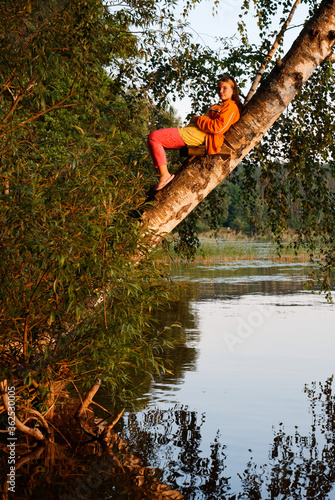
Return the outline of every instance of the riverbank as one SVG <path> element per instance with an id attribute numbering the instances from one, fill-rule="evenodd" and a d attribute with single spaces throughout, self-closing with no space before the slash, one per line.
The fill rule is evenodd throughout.
<path id="1" fill-rule="evenodd" d="M 306 249 L 300 248 L 297 252 L 292 245 L 293 241 L 288 234 L 284 239 L 283 247 L 280 251 L 273 239 L 265 239 L 238 234 L 231 232 L 223 231 L 218 234 L 217 238 L 212 237 L 209 233 L 202 233 L 199 238 L 200 246 L 196 252 L 193 262 L 199 262 L 207 264 L 218 262 L 226 262 L 242 260 L 269 260 L 281 262 L 310 262 L 310 254 Z M 172 242 L 169 246 L 169 255 L 174 263 L 182 262 L 182 258 L 177 255 L 173 249 Z"/>

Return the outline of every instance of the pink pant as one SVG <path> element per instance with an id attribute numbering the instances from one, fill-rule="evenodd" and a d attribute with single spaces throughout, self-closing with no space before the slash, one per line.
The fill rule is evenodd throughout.
<path id="1" fill-rule="evenodd" d="M 154 166 L 156 168 L 163 165 L 167 164 L 165 149 L 180 149 L 186 145 L 182 139 L 179 133 L 177 128 L 169 128 L 165 129 L 161 129 L 151 132 L 148 137 L 148 147 L 153 160 Z"/>

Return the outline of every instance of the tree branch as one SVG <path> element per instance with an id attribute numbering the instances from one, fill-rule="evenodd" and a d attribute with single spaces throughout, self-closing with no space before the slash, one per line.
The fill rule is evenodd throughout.
<path id="1" fill-rule="evenodd" d="M 22 423 L 15 414 L 14 419 L 15 423 L 15 427 L 20 431 L 32 437 L 38 441 L 45 441 L 46 439 L 40 430 L 36 428 L 31 428 Z M 12 413 L 12 409 L 9 403 L 8 391 L 8 387 L 7 380 L 0 381 L 0 389 L 3 398 L 5 409 L 9 417 Z M 37 414 L 41 417 L 40 413 L 33 410 L 32 412 Z"/>
<path id="2" fill-rule="evenodd" d="M 5 117 L 3 118 L 3 122 L 6 122 L 11 115 L 12 115 L 16 108 L 19 102 L 23 97 L 23 96 L 31 90 L 36 84 L 33 78 L 27 85 L 26 87 L 22 89 L 15 96 L 14 94 L 9 86 L 7 88 L 8 91 L 11 95 L 13 99 L 13 104 L 12 106 Z"/>
<path id="3" fill-rule="evenodd" d="M 94 434 L 84 426 L 82 422 L 84 415 L 87 411 L 89 406 L 92 402 L 94 396 L 99 389 L 101 385 L 101 380 L 98 379 L 86 395 L 84 400 L 82 402 L 75 414 L 75 418 L 78 422 L 81 427 L 84 431 L 86 433 L 92 437 L 96 438 L 98 437 Z"/>
<path id="4" fill-rule="evenodd" d="M 279 44 L 283 37 L 285 32 L 293 17 L 295 11 L 299 4 L 301 0 L 296 0 L 293 6 L 289 15 L 276 38 L 274 43 L 273 43 L 272 47 L 265 60 L 258 71 L 254 80 L 245 100 L 244 105 L 248 102 L 254 94 L 260 81 L 263 74 L 266 68 L 267 63 L 271 60 L 279 45 Z"/>
<path id="5" fill-rule="evenodd" d="M 53 106 L 45 110 L 43 110 L 31 117 L 18 124 L 8 131 L 8 130 L 1 134 L 0 137 L 1 138 L 5 136 L 9 133 L 40 117 L 49 112 L 53 110 L 61 108 L 65 108 L 75 106 L 79 104 L 78 102 L 70 104 L 64 104 L 67 100 L 74 96 L 74 89 L 77 79 L 78 81 L 78 75 L 73 82 L 69 94 L 63 99 Z M 14 104 L 9 113 L 12 114 L 18 102 L 23 96 L 25 94 L 21 94 L 16 100 Z M 5 118 L 6 120 L 8 117 L 8 113 Z"/>

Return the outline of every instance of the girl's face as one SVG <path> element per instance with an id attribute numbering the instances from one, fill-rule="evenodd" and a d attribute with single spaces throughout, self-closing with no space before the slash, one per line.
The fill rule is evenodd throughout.
<path id="1" fill-rule="evenodd" d="M 217 92 L 219 96 L 222 101 L 226 101 L 231 99 L 233 95 L 233 89 L 230 83 L 228 82 L 223 82 L 219 81 L 218 84 Z"/>

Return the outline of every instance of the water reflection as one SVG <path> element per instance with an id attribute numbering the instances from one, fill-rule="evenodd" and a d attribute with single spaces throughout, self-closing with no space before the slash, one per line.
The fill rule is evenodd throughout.
<path id="1" fill-rule="evenodd" d="M 62 418 L 62 435 L 66 442 L 62 444 L 56 444 L 56 434 L 53 429 L 50 441 L 45 445 L 37 446 L 27 453 L 28 447 L 24 440 L 18 441 L 15 447 L 15 455 L 17 459 L 12 474 L 12 483 L 9 483 L 8 468 L 8 453 L 6 441 L 0 447 L 0 496 L 3 500 L 32 498 L 36 500 L 70 500 L 101 499 L 162 500 L 168 498 L 172 500 L 182 500 L 183 496 L 161 480 L 162 474 L 151 467 L 146 467 L 140 457 L 134 454 L 126 441 L 99 419 L 94 416 L 93 411 L 85 422 L 85 428 L 90 421 L 89 427 L 92 432 L 99 428 L 98 438 L 88 439 L 86 434 L 76 425 L 72 414 L 67 414 L 67 409 L 64 415 L 65 419 L 70 417 L 66 427 Z"/>
<path id="2" fill-rule="evenodd" d="M 279 424 L 273 431 L 273 439 L 269 446 L 268 462 L 260 464 L 253 460 L 252 454 L 244 469 L 242 465 L 239 474 L 241 485 L 238 492 L 232 485 L 232 479 L 227 470 L 227 463 L 230 459 L 228 450 L 219 432 L 213 437 L 209 451 L 203 448 L 203 427 L 206 417 L 184 407 L 177 407 L 163 411 L 151 409 L 139 414 L 130 414 L 125 422 L 124 433 L 132 447 L 152 464 L 163 469 L 165 480 L 190 500 L 241 499 L 292 499 L 299 500 L 314 499 L 331 500 L 335 479 L 335 448 L 334 444 L 335 432 L 333 416 L 335 408 L 335 399 L 332 393 L 332 378 L 321 384 L 313 383 L 304 390 L 309 400 L 309 410 L 311 418 L 311 425 L 308 434 L 301 434 L 297 426 L 292 434 L 286 432 L 284 424 Z"/>
<path id="3" fill-rule="evenodd" d="M 306 263 L 278 263 L 271 260 L 261 260 L 251 261 L 246 260 L 229 263 L 207 265 L 191 264 L 186 267 L 175 266 L 173 280 L 185 282 L 190 284 L 195 283 L 194 289 L 200 289 L 202 293 L 209 294 L 214 296 L 231 295 L 237 295 L 253 293 L 290 293 L 302 289 L 308 273 L 310 269 L 310 265 Z"/>
<path id="4" fill-rule="evenodd" d="M 327 447 L 332 449 L 334 438 L 333 431 L 326 444 L 319 427 L 311 439 L 315 425 L 310 423 L 318 401 L 325 397 L 322 391 L 312 400 L 309 414 L 303 387 L 312 380 L 326 380 L 334 371 L 335 346 L 333 329 L 335 309 L 324 298 L 304 291 L 303 286 L 308 270 L 306 264 L 292 263 L 276 264 L 271 261 L 262 260 L 204 266 L 197 265 L 174 269 L 176 279 L 188 283 L 188 288 L 182 292 L 180 302 L 169 312 L 164 312 L 163 322 L 180 321 L 185 327 L 185 344 L 181 350 L 171 354 L 173 359 L 173 373 L 154 378 L 150 390 L 144 395 L 148 404 L 144 411 L 126 416 L 123 435 L 149 463 L 162 470 L 164 480 L 183 493 L 185 498 L 193 500 L 228 499 L 331 499 L 327 492 L 333 492 L 333 478 L 326 473 L 319 495 L 315 495 L 321 479 L 314 477 L 316 469 L 320 474 Z M 319 409 L 323 419 L 330 421 L 333 401 L 330 390 L 327 405 Z"/>
<path id="5" fill-rule="evenodd" d="M 202 494 L 201 498 L 225 498 L 231 489 L 229 483 L 229 478 L 224 475 L 226 456 L 224 452 L 225 446 L 220 443 L 219 433 L 211 444 L 209 453 L 204 454 L 202 450 L 202 426 L 205 420 L 205 415 L 200 416 L 195 412 L 182 407 L 176 407 L 167 411 L 150 410 L 140 414 L 129 415 L 125 425 L 124 432 L 132 446 L 151 463 L 162 468 L 162 462 L 165 470 L 164 475 L 166 481 L 180 491 L 188 499 L 197 498 L 198 493 Z"/>

